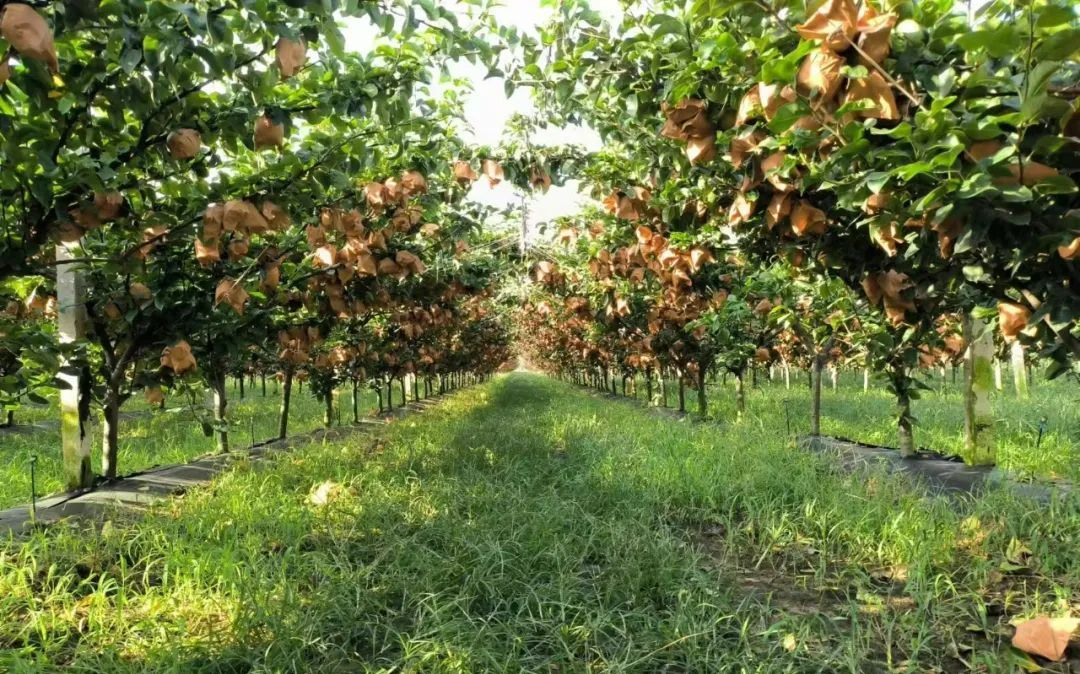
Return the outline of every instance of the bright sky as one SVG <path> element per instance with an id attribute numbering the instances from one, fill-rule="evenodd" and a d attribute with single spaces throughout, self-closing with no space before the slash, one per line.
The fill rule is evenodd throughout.
<path id="1" fill-rule="evenodd" d="M 462 130 L 462 136 L 475 144 L 496 146 L 499 142 L 509 118 L 515 114 L 532 115 L 535 111 L 528 90 L 518 90 L 508 100 L 501 79 L 483 79 L 486 72 L 483 68 L 463 62 L 452 70 L 452 75 L 470 80 L 474 89 L 465 102 L 465 114 L 471 128 Z M 527 201 L 531 239 L 536 235 L 536 224 L 578 211 L 592 199 L 579 193 L 577 181 L 569 181 L 564 187 L 553 186 L 547 194 L 530 195 Z M 500 23 L 536 35 L 538 27 L 551 20 L 553 9 L 541 7 L 541 0 L 504 0 L 504 6 L 494 9 L 494 15 Z M 532 138 L 533 143 L 542 145 L 579 144 L 590 150 L 599 149 L 601 142 L 597 134 L 590 129 L 575 126 L 551 130 Z M 499 208 L 520 205 L 522 195 L 505 181 L 493 189 L 483 180 L 476 182 L 469 196 L 474 201 Z M 374 30 L 366 21 L 350 21 L 345 30 L 348 48 L 362 49 L 372 41 Z M 609 20 L 622 13 L 618 0 L 591 0 L 591 6 Z"/>

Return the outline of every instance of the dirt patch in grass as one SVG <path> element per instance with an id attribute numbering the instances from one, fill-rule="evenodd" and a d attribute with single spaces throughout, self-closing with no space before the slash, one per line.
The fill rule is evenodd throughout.
<path id="1" fill-rule="evenodd" d="M 688 533 L 690 543 L 702 555 L 708 570 L 717 573 L 737 593 L 756 603 L 769 606 L 775 615 L 787 617 L 818 618 L 834 627 L 838 638 L 861 629 L 872 633 L 885 629 L 892 616 L 919 611 L 916 601 L 906 590 L 907 572 L 904 568 L 865 570 L 865 581 L 853 583 L 835 579 L 822 584 L 813 572 L 801 573 L 780 566 L 785 563 L 798 565 L 798 553 L 780 552 L 753 559 L 733 549 L 723 527 L 715 524 L 691 529 Z M 1011 632 L 1001 599 L 1010 592 L 1022 590 L 1030 579 L 1013 578 L 1002 579 L 987 598 L 988 613 L 998 617 L 998 629 L 984 632 L 965 625 L 954 631 L 943 631 L 931 641 L 930 649 L 941 654 L 937 667 L 926 671 L 948 674 L 987 670 L 973 658 L 976 654 L 1007 650 Z M 872 635 L 868 640 L 868 650 L 859 669 L 864 672 L 886 672 L 903 671 L 903 654 L 894 647 L 890 653 L 882 646 L 875 646 Z M 1080 650 L 1074 645 L 1066 661 L 1059 663 L 1042 662 L 1045 671 L 1065 673 L 1080 672 Z M 1018 663 L 1024 658 L 1016 653 Z"/>
<path id="2" fill-rule="evenodd" d="M 717 525 L 710 525 L 691 532 L 690 537 L 693 545 L 703 556 L 709 569 L 730 580 L 743 594 L 766 601 L 780 611 L 794 615 L 841 614 L 848 605 L 848 597 L 836 588 L 816 587 L 812 575 L 794 575 L 776 568 L 766 559 L 759 564 L 753 560 L 738 556 L 728 544 L 724 528 Z"/>

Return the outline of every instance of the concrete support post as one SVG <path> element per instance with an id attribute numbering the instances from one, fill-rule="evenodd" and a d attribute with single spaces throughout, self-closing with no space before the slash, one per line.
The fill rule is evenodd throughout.
<path id="1" fill-rule="evenodd" d="M 964 461 L 972 465 L 993 465 L 997 459 L 993 436 L 993 413 L 990 395 L 995 390 L 994 367 L 994 346 L 992 333 L 983 321 L 967 315 L 963 324 L 966 346 L 964 362 L 965 366 L 964 402 L 965 408 L 965 444 Z"/>
<path id="2" fill-rule="evenodd" d="M 92 484 L 93 474 L 91 464 L 92 432 L 90 428 L 89 371 L 66 357 L 60 364 L 58 378 L 62 387 L 60 391 L 61 433 L 65 486 L 70 490 L 88 487 Z M 58 328 L 61 344 L 73 344 L 85 340 L 87 332 L 86 291 L 86 276 L 81 264 L 72 261 L 82 254 L 80 242 L 60 243 L 56 248 L 56 277 Z"/>
<path id="3" fill-rule="evenodd" d="M 1024 345 L 1018 340 L 1014 340 L 1010 347 L 1011 367 L 1015 390 L 1017 397 L 1021 399 L 1028 399 L 1029 391 L 1029 386 L 1025 356 Z"/>

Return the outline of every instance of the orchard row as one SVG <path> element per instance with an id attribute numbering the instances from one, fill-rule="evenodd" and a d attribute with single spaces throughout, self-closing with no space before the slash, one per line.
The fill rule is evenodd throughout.
<path id="1" fill-rule="evenodd" d="M 545 157 L 524 150 L 511 157 L 469 146 L 456 135 L 462 123 L 461 82 L 433 88 L 448 64 L 463 59 L 495 67 L 515 34 L 496 28 L 480 3 L 462 14 L 424 2 L 371 3 L 230 1 L 181 3 L 57 3 L 44 7 L 0 1 L 0 228 L 0 289 L 6 306 L 0 319 L 0 402 L 10 413 L 27 401 L 44 403 L 49 390 L 59 388 L 66 481 L 73 489 L 116 474 L 120 410 L 133 395 L 161 405 L 167 395 L 185 399 L 223 451 L 230 447 L 226 378 L 256 373 L 278 375 L 284 383 L 280 435 L 286 435 L 291 383 L 299 377 L 330 407 L 337 386 L 382 387 L 397 379 L 459 381 L 493 372 L 510 358 L 509 337 L 495 293 L 506 260 L 498 241 L 481 229 L 484 212 L 463 200 L 473 182 L 511 180 L 525 187 L 550 185 Z M 103 419 L 102 465 L 91 466 L 91 417 Z M 372 44 L 347 45 L 350 24 L 378 36 Z"/>
<path id="2" fill-rule="evenodd" d="M 755 362 L 800 364 L 814 373 L 812 428 L 819 432 L 821 371 L 835 361 L 856 362 L 885 377 L 897 399 L 899 447 L 907 455 L 915 450 L 911 402 L 922 385 L 919 372 L 938 364 L 967 362 L 966 459 L 977 464 L 994 462 L 990 396 L 995 349 L 1048 365 L 1050 376 L 1075 375 L 1080 353 L 1080 203 L 1075 176 L 1080 169 L 1080 66 L 1076 61 L 1080 27 L 1073 3 L 935 3 L 826 1 L 818 5 L 763 0 L 739 4 L 699 0 L 686 12 L 681 2 L 654 2 L 649 10 L 631 9 L 616 26 L 605 24 L 582 3 L 563 3 L 552 56 L 536 51 L 529 66 L 552 119 L 583 119 L 599 131 L 607 144 L 581 171 L 605 208 L 563 222 L 555 246 L 537 251 L 532 298 L 520 318 L 531 359 L 551 371 L 583 381 L 609 381 L 611 376 L 654 378 L 663 370 L 698 390 L 700 411 L 706 412 L 705 381 L 710 372 L 729 371 L 739 383 Z"/>

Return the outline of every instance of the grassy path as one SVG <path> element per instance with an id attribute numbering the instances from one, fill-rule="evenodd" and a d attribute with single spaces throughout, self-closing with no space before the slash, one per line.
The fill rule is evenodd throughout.
<path id="1" fill-rule="evenodd" d="M 459 394 L 423 415 L 393 423 L 380 441 L 310 446 L 262 470 L 239 470 L 137 522 L 112 522 L 86 539 L 73 531 L 39 535 L 28 543 L 0 546 L 0 671 L 325 672 L 442 672 L 967 671 L 1013 672 L 1019 657 L 1008 648 L 1008 618 L 1068 610 L 1080 585 L 1080 514 L 1074 503 L 1040 510 L 1001 494 L 961 505 L 921 499 L 904 485 L 882 477 L 859 483 L 786 446 L 781 431 L 755 425 L 701 426 L 665 419 L 629 405 L 614 404 L 541 377 L 516 374 Z M 312 504 L 310 494 L 328 480 L 329 505 Z"/>

